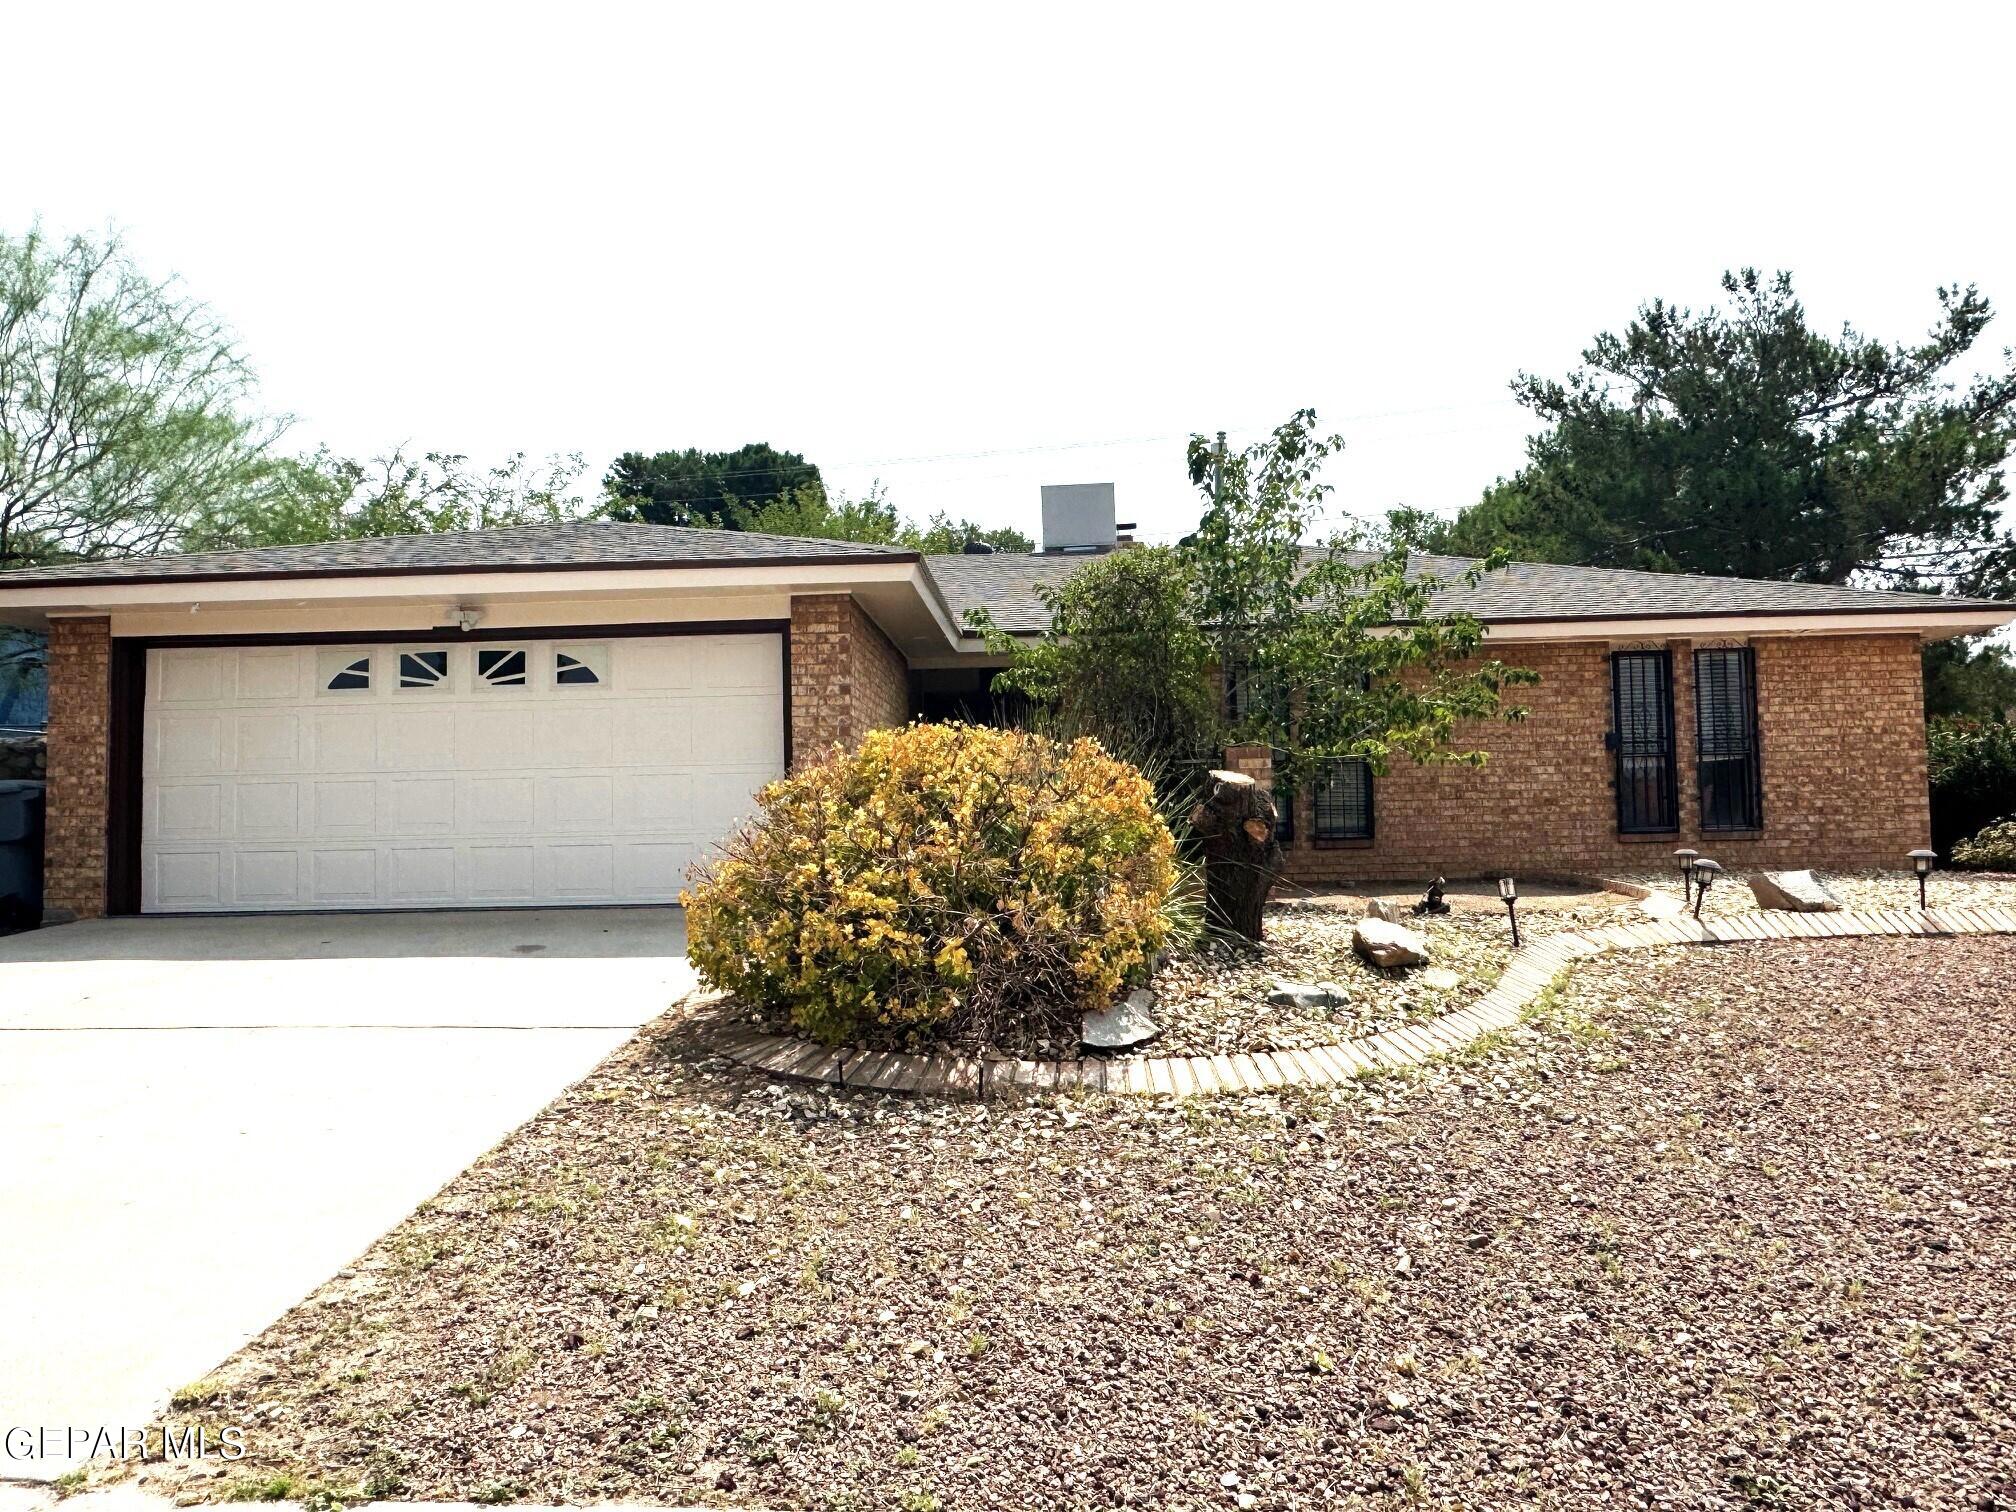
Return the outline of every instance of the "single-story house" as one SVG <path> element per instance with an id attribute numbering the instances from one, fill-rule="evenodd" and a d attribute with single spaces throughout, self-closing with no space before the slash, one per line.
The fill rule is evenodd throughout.
<path id="1" fill-rule="evenodd" d="M 1116 543 L 1109 490 L 1061 551 L 931 556 L 880 545 L 598 521 L 64 565 L 0 573 L 0 623 L 49 631 L 48 904 L 61 915 L 662 902 L 792 758 L 891 724 L 985 707 L 994 662 L 964 616 L 978 606 L 1016 634 L 1044 629 L 1039 590 Z M 1309 882 L 1507 869 L 1591 873 L 1656 865 L 1683 843 L 1730 864 L 1897 865 L 1928 831 L 1919 647 L 1924 639 L 1990 631 L 2016 618 L 2016 605 L 1808 585 L 1521 564 L 1442 597 L 1484 621 L 1492 653 L 1539 670 L 1526 720 L 1468 732 L 1491 759 L 1482 768 L 1399 765 L 1377 779 L 1348 763 L 1293 800 L 1283 826 L 1291 877 Z"/>

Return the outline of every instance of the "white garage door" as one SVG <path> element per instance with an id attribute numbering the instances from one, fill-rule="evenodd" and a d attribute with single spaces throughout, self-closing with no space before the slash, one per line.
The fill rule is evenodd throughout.
<path id="1" fill-rule="evenodd" d="M 753 793 L 784 770 L 782 652 L 777 633 L 569 641 L 500 641 L 265 648 L 152 649 L 148 654 L 142 809 L 142 910 L 158 912 L 665 902 L 675 898 L 689 866 L 751 810 Z"/>

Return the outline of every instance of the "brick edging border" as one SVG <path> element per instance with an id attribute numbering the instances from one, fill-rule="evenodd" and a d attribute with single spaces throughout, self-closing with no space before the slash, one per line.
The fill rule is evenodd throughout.
<path id="1" fill-rule="evenodd" d="M 730 1027 L 713 1048 L 728 1060 L 774 1077 L 854 1088 L 971 1100 L 1074 1089 L 1120 1095 L 1185 1096 L 1264 1093 L 1288 1086 L 1333 1087 L 1370 1074 L 1399 1070 L 1463 1050 L 1488 1034 L 1508 1029 L 1574 962 L 1618 950 L 1675 945 L 1729 944 L 1786 939 L 2016 934 L 2016 907 L 1972 907 L 1807 913 L 1764 911 L 1709 918 L 1654 919 L 1556 935 L 1517 950 L 1496 983 L 1480 999 L 1430 1020 L 1403 1025 L 1328 1047 L 1225 1055 L 1038 1061 L 832 1048 L 794 1037 Z"/>

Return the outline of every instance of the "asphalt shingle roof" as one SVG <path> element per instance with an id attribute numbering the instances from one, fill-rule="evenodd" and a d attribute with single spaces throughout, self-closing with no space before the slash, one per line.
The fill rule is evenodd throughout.
<path id="1" fill-rule="evenodd" d="M 1826 585 L 1515 562 L 1471 587 L 1456 581 L 1436 593 L 1431 606 L 1436 613 L 1466 612 L 1487 623 L 1719 615 L 1782 615 L 1885 612 L 1927 612 L 1960 608 L 2004 609 L 2016 615 L 2016 604 Z M 962 628 L 967 609 L 985 606 L 999 628 L 1016 633 L 1037 633 L 1049 622 L 1037 589 L 1061 582 L 1090 556 L 997 555 L 931 556 L 925 561 Z M 1459 579 L 1475 559 L 1416 554 L 1409 563 L 1413 572 L 1443 579 Z M 1352 553 L 1353 560 L 1371 562 L 1373 553 Z"/>
<path id="2" fill-rule="evenodd" d="M 804 563 L 831 559 L 914 560 L 916 554 L 893 546 L 722 530 L 591 520 L 456 532 L 393 536 L 289 546 L 81 562 L 0 572 L 0 587 L 177 580 L 594 567 Z"/>
<path id="3" fill-rule="evenodd" d="M 722 530 L 589 520 L 563 523 L 65 564 L 0 572 L 0 588 L 259 578 L 579 568 L 726 565 L 806 565 L 839 561 L 913 561 L 917 554 L 895 546 Z M 1436 612 L 1465 611 L 1488 623 L 1741 614 L 1780 615 L 1984 608 L 2016 611 L 2013 604 L 1833 586 L 1515 562 L 1471 588 L 1456 582 L 1436 593 Z M 1037 590 L 1060 582 L 1092 558 L 1088 555 L 995 554 L 930 556 L 925 566 L 964 634 L 966 611 L 985 606 L 1002 630 L 1039 633 L 1049 622 Z M 1412 570 L 1445 579 L 1460 578 L 1472 559 L 1419 555 Z"/>

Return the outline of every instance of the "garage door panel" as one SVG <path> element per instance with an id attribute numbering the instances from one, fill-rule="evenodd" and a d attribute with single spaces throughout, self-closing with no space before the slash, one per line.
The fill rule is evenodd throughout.
<path id="1" fill-rule="evenodd" d="M 464 830 L 476 834 L 531 834 L 538 828 L 537 801 L 537 780 L 530 775 L 465 778 L 462 796 L 465 810 Z"/>
<path id="2" fill-rule="evenodd" d="M 508 769 L 535 765 L 536 745 L 530 708 L 523 702 L 500 695 L 505 701 L 498 706 L 457 709 L 456 746 L 457 765 L 463 770 Z"/>
<path id="3" fill-rule="evenodd" d="M 638 693 L 688 690 L 693 686 L 695 643 L 692 638 L 620 641 L 615 644 L 613 658 L 616 684 L 626 692 Z M 737 639 L 732 637 L 704 638 L 703 647 L 711 660 L 720 654 L 721 641 Z"/>
<path id="4" fill-rule="evenodd" d="M 164 784 L 158 791 L 146 814 L 147 829 L 154 838 L 166 840 L 217 840 L 222 839 L 225 789 L 222 783 L 211 781 Z"/>
<path id="5" fill-rule="evenodd" d="M 675 898 L 688 870 L 752 805 L 753 792 L 783 771 L 782 655 L 776 634 L 442 644 L 444 677 L 403 687 L 396 644 L 151 651 L 142 778 L 142 904 L 149 911 L 662 902 Z M 523 650 L 524 686 L 479 672 L 477 652 Z M 597 680 L 554 683 L 562 653 Z"/>
<path id="6" fill-rule="evenodd" d="M 713 839 L 720 839 L 756 809 L 756 795 L 777 773 L 763 769 L 745 768 L 740 770 L 700 772 L 693 776 L 695 829 Z"/>
<path id="7" fill-rule="evenodd" d="M 164 706 L 192 703 L 212 704 L 223 700 L 230 685 L 228 673 L 234 662 L 235 652 L 220 650 L 188 653 L 166 661 L 161 676 L 156 682 L 158 702 Z"/>
<path id="8" fill-rule="evenodd" d="M 381 779 L 379 811 L 385 835 L 390 838 L 420 835 L 450 835 L 456 831 L 456 778 L 444 776 L 422 777 L 389 776 Z"/>
<path id="9" fill-rule="evenodd" d="M 690 698 L 667 702 L 637 700 L 625 702 L 618 712 L 614 765 L 680 766 L 694 759 L 694 725 L 697 702 Z"/>
<path id="10" fill-rule="evenodd" d="M 469 901 L 479 903 L 527 903 L 537 899 L 537 848 L 530 844 L 517 845 L 471 845 L 467 850 Z"/>
<path id="11" fill-rule="evenodd" d="M 348 779 L 320 779 L 310 783 L 308 832 L 315 837 L 346 836 L 370 836 L 377 831 L 377 782 L 369 777 Z"/>
<path id="12" fill-rule="evenodd" d="M 309 717 L 309 744 L 307 764 L 311 770 L 320 773 L 369 772 L 377 766 L 377 722 L 375 709 L 353 707 L 340 710 L 318 710 Z"/>
<path id="13" fill-rule="evenodd" d="M 572 690 L 536 707 L 534 764 L 547 767 L 607 766 L 615 760 L 614 713 L 604 697 L 590 703 L 582 690 Z"/>
<path id="14" fill-rule="evenodd" d="M 235 785 L 236 809 L 234 835 L 238 840 L 284 838 L 292 838 L 299 833 L 299 787 L 294 781 L 241 782 Z"/>
<path id="15" fill-rule="evenodd" d="M 227 905 L 221 888 L 222 870 L 222 853 L 215 849 L 189 850 L 165 849 L 155 857 L 153 868 L 156 892 L 162 908 L 172 910 L 213 909 Z"/>
<path id="16" fill-rule="evenodd" d="M 300 855 L 295 849 L 281 850 L 237 850 L 234 854 L 234 901 L 237 907 L 250 908 L 295 905 L 300 902 Z"/>
<path id="17" fill-rule="evenodd" d="M 609 833 L 615 823 L 614 778 L 606 774 L 548 776 L 541 779 L 541 814 L 539 827 L 542 832 L 558 834 Z"/>
<path id="18" fill-rule="evenodd" d="M 400 846 L 388 847 L 385 856 L 387 902 L 393 906 L 423 906 L 453 903 L 458 897 L 456 870 L 457 848 L 452 846 Z"/>
<path id="19" fill-rule="evenodd" d="M 739 689 L 760 693 L 774 688 L 778 677 L 776 663 L 779 653 L 775 642 L 766 637 L 709 637 L 705 646 L 706 666 L 705 687 L 709 689 Z"/>
<path id="20" fill-rule="evenodd" d="M 613 842 L 575 844 L 559 843 L 544 847 L 545 893 L 556 900 L 584 902 L 614 901 L 617 896 L 615 885 L 615 846 Z"/>
<path id="21" fill-rule="evenodd" d="M 306 673 L 312 662 L 294 650 L 242 650 L 236 653 L 236 695 L 240 702 L 267 701 L 298 701 L 308 694 Z"/>
<path id="22" fill-rule="evenodd" d="M 669 901 L 675 898 L 686 881 L 688 871 L 699 855 L 701 847 L 692 841 L 669 841 L 660 843 L 638 842 L 626 843 L 620 850 L 617 885 L 623 897 L 657 901 Z"/>
<path id="23" fill-rule="evenodd" d="M 218 713 L 163 712 L 154 730 L 155 744 L 153 771 L 164 777 L 187 775 L 215 775 L 223 769 L 223 716 Z"/>
<path id="24" fill-rule="evenodd" d="M 687 834 L 695 829 L 694 800 L 694 775 L 689 772 L 658 772 L 626 775 L 618 784 L 616 796 L 616 818 L 619 829 L 626 833 L 669 831 Z"/>
<path id="25" fill-rule="evenodd" d="M 458 762 L 455 735 L 456 710 L 445 707 L 422 708 L 396 707 L 379 714 L 378 752 L 381 769 L 404 771 L 437 769 L 454 770 Z M 431 693 L 420 693 L 419 697 L 432 697 Z"/>
<path id="26" fill-rule="evenodd" d="M 239 772 L 296 772 L 301 767 L 301 721 L 299 715 L 290 711 L 273 710 L 258 712 L 241 712 L 231 716 L 232 767 Z"/>
<path id="27" fill-rule="evenodd" d="M 692 718 L 694 727 L 707 732 L 703 756 L 708 765 L 734 766 L 775 765 L 781 768 L 783 751 L 781 712 L 756 695 L 696 699 Z"/>
<path id="28" fill-rule="evenodd" d="M 378 854 L 375 848 L 320 848 L 309 851 L 309 873 L 311 880 L 311 900 L 314 905 L 340 907 L 375 906 L 379 903 Z"/>

